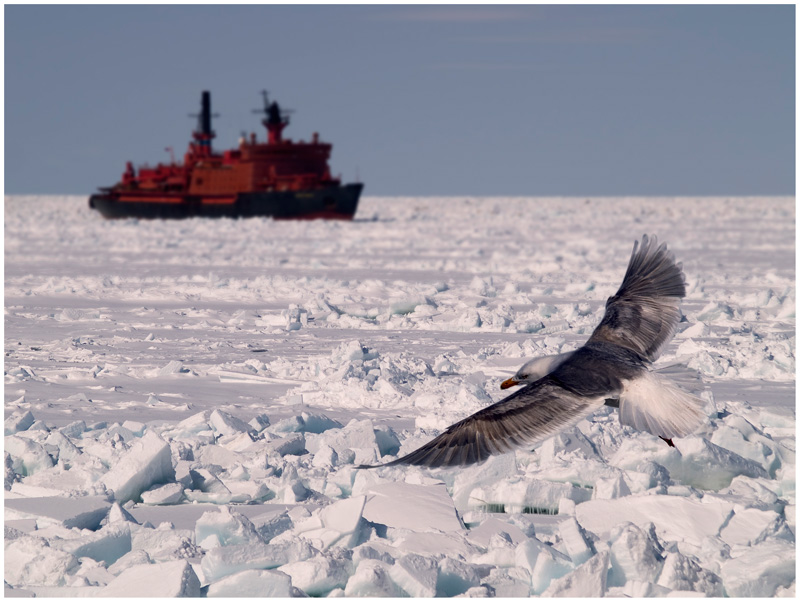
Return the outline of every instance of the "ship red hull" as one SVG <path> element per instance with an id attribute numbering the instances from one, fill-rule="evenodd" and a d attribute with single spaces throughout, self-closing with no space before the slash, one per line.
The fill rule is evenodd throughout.
<path id="1" fill-rule="evenodd" d="M 216 195 L 210 196 L 170 195 L 162 193 L 135 193 L 111 192 L 92 195 L 88 205 L 110 219 L 133 218 L 156 219 L 181 219 L 195 217 L 228 217 L 233 218 L 256 217 L 271 217 L 275 219 L 332 219 L 351 220 L 356 212 L 363 185 L 359 183 L 314 190 L 242 193 L 238 195 Z"/>

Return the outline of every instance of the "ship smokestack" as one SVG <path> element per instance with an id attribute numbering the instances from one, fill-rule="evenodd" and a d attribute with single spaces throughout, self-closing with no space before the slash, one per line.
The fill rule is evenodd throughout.
<path id="1" fill-rule="evenodd" d="M 211 113 L 211 100 L 209 91 L 203 91 L 201 98 L 201 112 L 198 114 L 193 114 L 190 116 L 199 118 L 197 128 L 193 133 L 193 137 L 196 142 L 191 146 L 196 149 L 191 152 L 200 152 L 204 155 L 211 155 L 211 141 L 215 136 L 211 126 L 211 118 L 219 115 Z"/>
<path id="2" fill-rule="evenodd" d="M 208 136 L 212 136 L 211 123 L 211 108 L 210 91 L 202 91 L 202 107 L 200 117 L 200 133 Z"/>

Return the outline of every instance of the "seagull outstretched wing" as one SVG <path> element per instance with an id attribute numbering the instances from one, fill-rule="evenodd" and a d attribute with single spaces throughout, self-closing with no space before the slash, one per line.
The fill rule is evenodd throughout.
<path id="1" fill-rule="evenodd" d="M 679 303 L 686 293 L 684 277 L 681 264 L 676 262 L 674 257 L 665 244 L 657 246 L 657 238 L 644 235 L 640 244 L 635 242 L 627 270 L 619 290 L 607 300 L 605 313 L 602 320 L 586 343 L 605 342 L 615 344 L 635 351 L 650 361 L 655 360 L 674 335 L 680 318 Z"/>
<path id="2" fill-rule="evenodd" d="M 551 377 L 546 377 L 529 385 L 501 401 L 485 408 L 451 426 L 443 433 L 425 445 L 405 456 L 380 466 L 388 466 L 401 464 L 440 467 L 466 465 L 484 461 L 491 455 L 504 453 L 523 446 L 531 446 L 576 423 L 581 419 L 604 405 L 605 394 L 587 397 L 568 390 Z"/>

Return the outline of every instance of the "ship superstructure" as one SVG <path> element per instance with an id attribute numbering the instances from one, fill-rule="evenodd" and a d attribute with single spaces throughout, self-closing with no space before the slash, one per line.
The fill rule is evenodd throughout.
<path id="1" fill-rule="evenodd" d="M 266 141 L 259 142 L 255 134 L 243 135 L 237 148 L 216 153 L 211 145 L 215 135 L 212 126 L 211 94 L 203 91 L 197 125 L 182 162 L 160 163 L 154 167 L 142 166 L 137 171 L 129 161 L 119 183 L 109 188 L 103 188 L 89 199 L 89 205 L 107 217 L 179 218 L 196 216 L 227 217 L 271 216 L 280 219 L 353 219 L 363 185 L 359 183 L 342 185 L 340 178 L 332 178 L 328 163 L 333 145 L 319 140 L 319 135 L 314 133 L 310 142 L 296 142 L 283 137 L 283 131 L 289 124 L 289 111 L 283 110 L 276 101 L 270 102 L 267 92 L 262 92 L 264 107 L 256 111 L 264 116 L 262 123 L 268 132 Z"/>

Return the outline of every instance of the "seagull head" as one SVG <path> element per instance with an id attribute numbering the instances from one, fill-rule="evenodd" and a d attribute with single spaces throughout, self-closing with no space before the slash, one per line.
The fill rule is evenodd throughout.
<path id="1" fill-rule="evenodd" d="M 505 389 L 520 385 L 527 385 L 540 379 L 554 370 L 571 356 L 574 351 L 564 353 L 535 358 L 525 363 L 511 378 L 507 379 L 501 383 L 500 388 Z"/>

